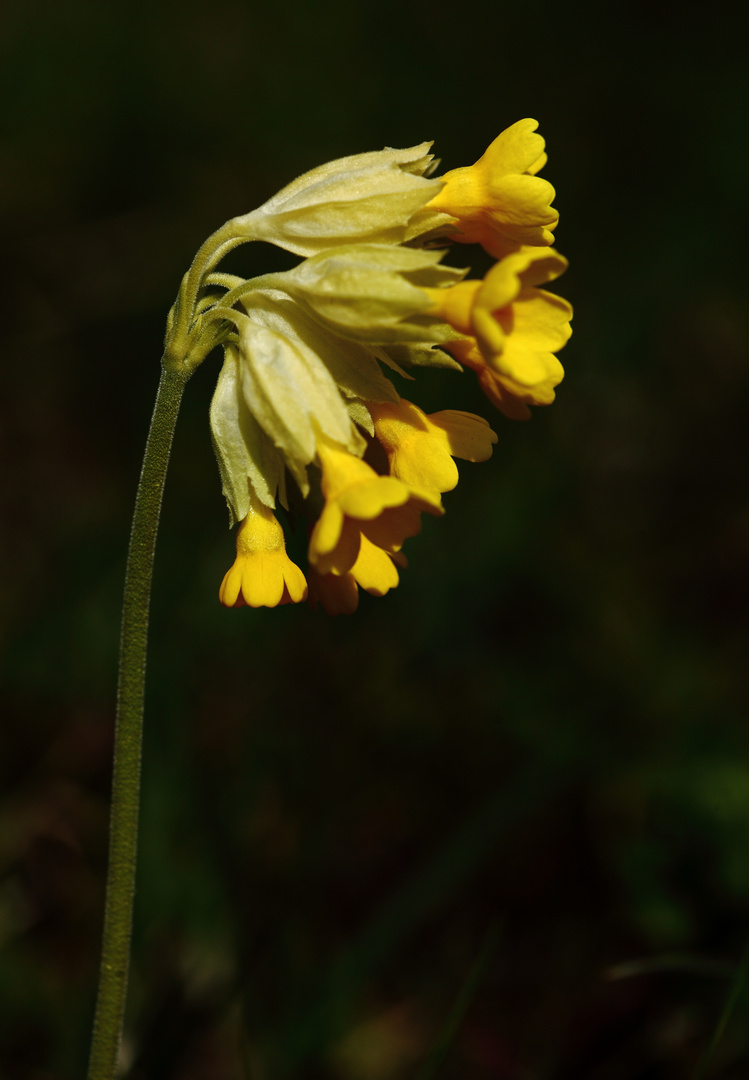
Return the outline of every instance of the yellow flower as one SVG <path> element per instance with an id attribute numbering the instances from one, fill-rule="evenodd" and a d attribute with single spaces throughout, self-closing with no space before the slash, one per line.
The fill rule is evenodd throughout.
<path id="1" fill-rule="evenodd" d="M 310 566 L 310 598 L 314 606 L 319 603 L 329 615 L 354 613 L 358 605 L 358 587 L 376 596 L 382 596 L 399 583 L 398 571 L 390 556 L 362 535 L 359 555 L 349 572 L 342 574 L 330 573 L 320 574 L 314 566 Z"/>
<path id="2" fill-rule="evenodd" d="M 500 375 L 487 365 L 474 340 L 464 339 L 449 344 L 451 354 L 465 366 L 470 368 L 476 373 L 480 386 L 487 397 L 498 410 L 509 419 L 526 420 L 532 418 L 528 403 L 536 405 L 552 403 L 554 396 L 553 385 L 540 384 L 530 389 L 505 376 Z"/>
<path id="3" fill-rule="evenodd" d="M 482 387 L 501 412 L 514 419 L 529 418 L 528 404 L 545 405 L 554 400 L 554 388 L 562 379 L 565 372 L 553 352 L 562 348 L 569 338 L 572 309 L 567 301 L 536 286 L 558 277 L 567 268 L 567 261 L 552 249 L 525 248 L 504 258 L 490 270 L 483 282 L 463 282 L 446 289 L 428 290 L 434 306 L 431 310 L 464 337 L 444 346 L 461 362 L 477 371 Z"/>
<path id="4" fill-rule="evenodd" d="M 475 462 L 487 460 L 498 438 L 483 418 L 470 413 L 454 410 L 447 410 L 428 415 L 407 400 L 401 400 L 400 405 L 368 403 L 368 408 L 374 422 L 375 434 L 387 454 L 391 474 L 410 486 L 439 493 L 452 490 L 458 484 L 458 470 L 453 457 Z"/>
<path id="5" fill-rule="evenodd" d="M 535 175 L 546 162 L 543 138 L 536 133 L 537 120 L 525 119 L 514 124 L 499 135 L 474 165 L 451 170 L 442 177 L 444 188 L 428 203 L 428 208 L 451 215 L 460 228 L 450 234 L 450 239 L 466 243 L 480 243 L 491 255 L 498 258 L 524 245 L 551 245 L 559 216 L 551 205 L 556 193 L 549 182 Z"/>
<path id="6" fill-rule="evenodd" d="M 322 436 L 318 444 L 318 456 L 322 471 L 322 491 L 326 503 L 310 537 L 309 561 L 321 574 L 334 573 L 341 575 L 351 570 L 360 555 L 362 535 L 387 552 L 398 552 L 405 539 L 417 534 L 421 528 L 420 516 L 423 511 L 438 515 L 444 512 L 439 497 L 432 492 L 412 488 L 392 476 L 379 476 L 369 465 Z"/>
<path id="7" fill-rule="evenodd" d="M 219 593 L 220 602 L 227 607 L 273 607 L 291 602 L 298 603 L 307 597 L 307 585 L 303 572 L 287 557 L 282 528 L 270 509 L 251 495 L 249 513 L 240 526 L 237 535 L 237 555 L 234 564 L 224 577 Z"/>

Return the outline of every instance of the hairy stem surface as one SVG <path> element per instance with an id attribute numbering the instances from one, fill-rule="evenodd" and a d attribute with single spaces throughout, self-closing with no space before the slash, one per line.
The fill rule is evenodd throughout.
<path id="1" fill-rule="evenodd" d="M 144 689 L 149 608 L 154 552 L 165 478 L 181 399 L 189 374 L 163 370 L 161 376 L 137 492 L 126 571 L 121 634 L 110 826 L 110 840 L 101 964 L 88 1076 L 88 1080 L 112 1080 L 116 1075 L 127 991 L 136 861 Z"/>

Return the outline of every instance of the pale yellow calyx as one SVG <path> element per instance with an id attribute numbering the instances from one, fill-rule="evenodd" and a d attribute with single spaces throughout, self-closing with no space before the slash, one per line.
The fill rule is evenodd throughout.
<path id="1" fill-rule="evenodd" d="M 374 242 L 398 245 L 407 238 L 410 222 L 439 190 L 440 182 L 426 178 L 431 169 L 432 155 L 428 153 L 431 143 L 427 142 L 404 150 L 391 149 L 354 155 L 331 162 L 305 173 L 286 187 L 256 211 L 234 220 L 235 227 L 252 239 L 264 240 L 304 257 L 344 243 Z"/>
<path id="2" fill-rule="evenodd" d="M 244 519 L 250 511 L 250 490 L 265 506 L 274 507 L 277 493 L 284 502 L 284 464 L 282 456 L 257 422 L 242 393 L 242 375 L 239 351 L 231 344 L 225 348 L 225 357 L 210 408 L 210 422 L 213 444 L 222 480 L 223 493 L 229 507 L 232 526 Z"/>
<path id="3" fill-rule="evenodd" d="M 318 445 L 318 456 L 322 472 L 322 490 L 325 500 L 323 511 L 311 534 L 309 549 L 309 562 L 321 573 L 346 574 L 354 565 L 360 553 L 362 534 L 383 550 L 390 552 L 398 551 L 406 538 L 415 535 L 420 529 L 420 516 L 423 510 L 437 515 L 443 513 L 439 496 L 431 492 L 411 488 L 394 477 L 379 476 L 368 464 L 348 453 L 344 448 L 321 438 Z"/>
<path id="4" fill-rule="evenodd" d="M 351 420 L 336 382 L 321 356 L 290 326 L 288 334 L 251 318 L 244 320 L 238 348 L 240 365 L 241 391 L 246 405 L 271 444 L 277 448 L 304 495 L 308 493 L 307 465 L 315 458 L 318 431 L 357 452 L 362 452 L 364 445 Z"/>
<path id="5" fill-rule="evenodd" d="M 475 462 L 487 460 L 498 438 L 484 419 L 473 414 L 456 410 L 447 410 L 429 415 L 403 399 L 399 405 L 369 403 L 368 407 L 374 423 L 376 436 L 387 454 L 391 474 L 410 486 L 439 493 L 452 490 L 458 482 L 458 470 L 453 457 Z"/>
<path id="6" fill-rule="evenodd" d="M 437 342 L 444 340 L 444 329 L 429 313 L 432 292 L 439 291 L 438 287 L 452 285 L 462 279 L 464 271 L 440 264 L 444 252 L 379 244 L 352 244 L 315 255 L 277 278 L 282 287 L 328 329 L 347 337 L 375 344 L 399 343 L 412 341 Z"/>
<path id="7" fill-rule="evenodd" d="M 252 322 L 280 335 L 306 356 L 314 354 L 313 371 L 317 371 L 317 364 L 321 363 L 347 403 L 352 398 L 384 400 L 397 400 L 397 394 L 392 384 L 384 375 L 380 366 L 381 348 L 344 337 L 315 317 L 309 309 L 286 293 L 275 290 L 272 295 L 253 295 L 248 307 Z M 364 452 L 363 444 L 353 430 L 348 449 L 357 454 Z M 325 432 L 324 424 L 319 427 Z"/>
<path id="8" fill-rule="evenodd" d="M 220 602 L 227 607 L 273 607 L 291 602 L 298 603 L 307 597 L 307 585 L 303 573 L 287 556 L 282 528 L 272 512 L 255 497 L 251 497 L 249 512 L 237 531 L 237 554 L 234 564 L 224 577 L 219 593 Z"/>
<path id="9" fill-rule="evenodd" d="M 480 243 L 489 253 L 498 258 L 523 245 L 550 245 L 553 241 L 553 230 L 558 222 L 558 213 L 551 205 L 555 195 L 553 185 L 535 175 L 546 162 L 543 138 L 536 133 L 537 121 L 525 118 L 502 132 L 474 165 L 453 170 L 441 177 L 445 187 L 428 203 L 428 208 L 452 215 L 458 228 L 451 234 L 451 239 L 467 243 Z"/>

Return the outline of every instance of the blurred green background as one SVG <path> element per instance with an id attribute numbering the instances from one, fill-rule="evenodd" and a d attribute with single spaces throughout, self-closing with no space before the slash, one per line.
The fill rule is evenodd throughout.
<path id="1" fill-rule="evenodd" d="M 749 1003 L 741 993 L 741 962 L 749 940 L 749 737 L 746 702 L 749 511 L 747 504 L 747 317 L 744 286 L 747 86 L 734 5 L 393 2 L 126 2 L 29 0 L 4 6 L 0 21 L 3 118 L 0 146 L 0 208 L 4 239 L 0 631 L 3 693 L 0 762 L 0 1076 L 5 1080 L 80 1078 L 86 1058 L 100 936 L 120 594 L 134 489 L 156 385 L 165 316 L 195 249 L 223 220 L 257 206 L 298 173 L 340 155 L 434 139 L 445 169 L 472 162 L 499 131 L 525 115 L 539 119 L 561 216 L 557 243 L 572 265 L 559 287 L 578 312 L 557 403 L 520 425 L 493 414 L 469 375 L 423 371 L 413 396 L 426 409 L 466 408 L 493 419 L 500 440 L 490 463 L 463 466 L 443 520 L 426 519 L 396 591 L 336 620 L 304 608 L 225 612 L 216 591 L 234 553 L 206 420 L 219 357 L 209 358 L 188 386 L 168 483 L 155 577 L 145 744 L 142 834 L 126 1059 L 136 1080 L 417 1080 L 478 958 L 486 968 L 438 1076 L 456 1080 L 613 1080 L 693 1077 L 732 993 L 737 1006 L 704 1076 L 749 1077 Z M 250 274 L 290 262 L 260 245 L 236 253 L 232 268 Z"/>

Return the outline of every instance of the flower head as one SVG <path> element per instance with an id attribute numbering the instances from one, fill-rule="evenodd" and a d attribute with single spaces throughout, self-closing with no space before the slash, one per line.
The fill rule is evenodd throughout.
<path id="1" fill-rule="evenodd" d="M 543 137 L 536 133 L 537 121 L 525 118 L 502 132 L 474 165 L 455 169 L 441 177 L 445 187 L 429 202 L 429 208 L 451 215 L 459 227 L 450 233 L 451 239 L 466 243 L 480 243 L 488 253 L 498 258 L 524 245 L 551 245 L 559 214 L 551 205 L 556 193 L 551 184 L 536 175 L 546 162 Z"/>
<path id="2" fill-rule="evenodd" d="M 278 503 L 308 520 L 310 598 L 332 614 L 356 609 L 360 588 L 379 597 L 398 584 L 402 544 L 420 531 L 422 513 L 443 514 L 441 497 L 458 483 L 456 460 L 487 461 L 498 438 L 483 418 L 454 408 L 428 414 L 398 394 L 390 373 L 410 379 L 404 367 L 473 368 L 489 398 L 509 417 L 525 418 L 530 404 L 549 404 L 563 373 L 554 353 L 568 340 L 571 310 L 567 302 L 539 287 L 561 275 L 567 262 L 549 247 L 557 220 L 551 185 L 536 175 L 546 158 L 535 121 L 524 120 L 503 132 L 475 164 L 434 179 L 430 144 L 345 157 L 303 175 L 255 211 L 231 220 L 203 245 L 184 281 L 168 322 L 165 361 L 170 370 L 190 371 L 217 343 L 224 346 L 224 362 L 211 406 L 211 432 L 232 523 L 239 522 L 237 558 L 221 585 L 221 601 L 228 606 L 270 606 L 304 599 L 307 587 L 302 571 L 287 558 L 281 526 L 273 513 Z M 304 257 L 293 269 L 249 279 L 216 271 L 221 258 L 233 247 L 252 239 L 264 240 Z M 465 271 L 448 265 L 433 241 L 479 242 L 498 259 L 483 281 L 464 280 Z"/>

